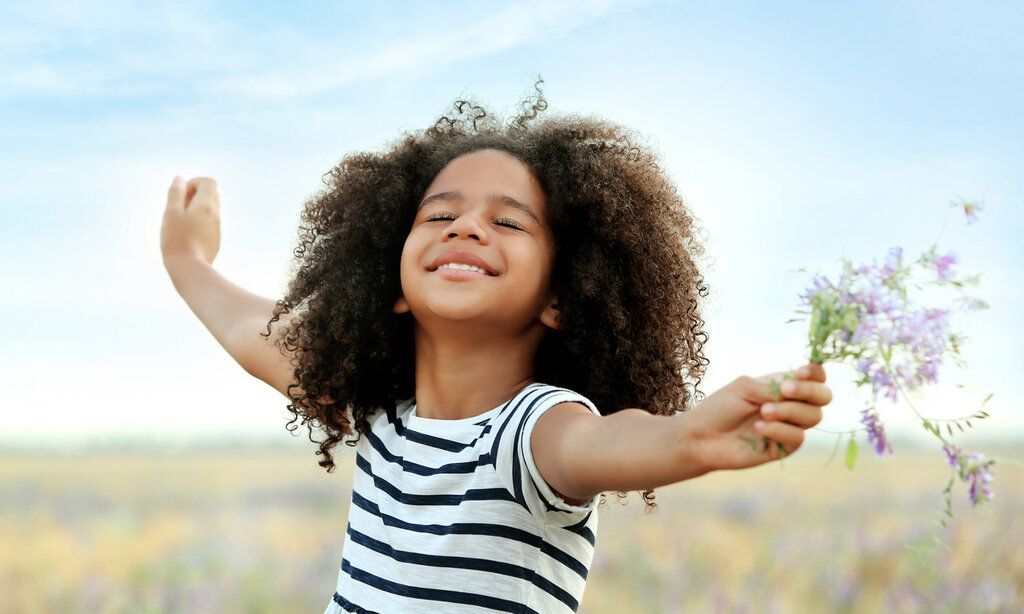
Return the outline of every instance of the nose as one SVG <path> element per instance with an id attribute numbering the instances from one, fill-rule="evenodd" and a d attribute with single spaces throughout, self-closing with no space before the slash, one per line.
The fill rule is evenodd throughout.
<path id="1" fill-rule="evenodd" d="M 473 238 L 484 244 L 488 242 L 489 238 L 485 230 L 476 220 L 473 216 L 464 214 L 451 221 L 449 225 L 445 230 L 444 242 L 461 235 Z"/>

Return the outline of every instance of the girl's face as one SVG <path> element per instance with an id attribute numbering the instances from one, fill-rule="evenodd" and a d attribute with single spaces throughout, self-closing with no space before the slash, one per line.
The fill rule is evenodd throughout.
<path id="1" fill-rule="evenodd" d="M 554 297 L 550 292 L 550 279 L 554 256 L 554 239 L 550 228 L 546 198 L 539 184 L 524 164 L 509 153 L 491 148 L 466 154 L 451 161 L 434 179 L 425 192 L 403 248 L 400 275 L 403 295 L 395 302 L 394 313 L 411 312 L 419 324 L 470 320 L 520 331 L 538 320 L 555 329 Z M 465 252 L 478 258 L 490 274 L 484 274 L 437 269 L 437 262 L 452 252 Z M 466 261 L 465 254 L 453 254 L 455 262 Z"/>

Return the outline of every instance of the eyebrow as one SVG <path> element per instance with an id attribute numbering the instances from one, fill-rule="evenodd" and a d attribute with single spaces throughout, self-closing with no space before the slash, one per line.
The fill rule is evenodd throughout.
<path id="1" fill-rule="evenodd" d="M 507 195 L 492 193 L 486 195 L 490 203 L 497 203 L 520 210 L 532 218 L 536 223 L 542 224 L 529 206 Z M 445 191 L 426 197 L 420 204 L 417 210 L 418 211 L 428 204 L 436 200 L 453 201 L 462 199 L 462 194 L 457 191 Z"/>

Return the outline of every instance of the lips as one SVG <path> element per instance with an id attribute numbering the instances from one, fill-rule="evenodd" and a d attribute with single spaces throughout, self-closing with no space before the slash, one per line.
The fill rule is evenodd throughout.
<path id="1" fill-rule="evenodd" d="M 450 249 L 443 252 L 428 266 L 427 270 L 432 272 L 437 270 L 441 265 L 451 263 L 473 265 L 481 268 L 490 276 L 495 276 L 499 273 L 480 257 L 470 252 Z"/>

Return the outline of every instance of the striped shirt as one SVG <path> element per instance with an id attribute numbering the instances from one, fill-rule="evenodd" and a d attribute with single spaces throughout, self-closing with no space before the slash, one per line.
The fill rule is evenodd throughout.
<path id="1" fill-rule="evenodd" d="M 582 505 L 572 505 L 559 498 L 540 475 L 531 452 L 530 437 L 539 415 L 557 404 L 575 400 L 599 415 L 592 402 L 575 391 L 535 382 L 499 406 L 471 418 L 450 420 L 417 417 L 414 398 L 371 417 L 371 430 L 357 442 L 352 499 L 337 586 L 325 614 L 380 612 L 478 613 L 482 612 L 567 613 L 578 609 L 593 556 L 598 517 L 596 496 Z"/>

